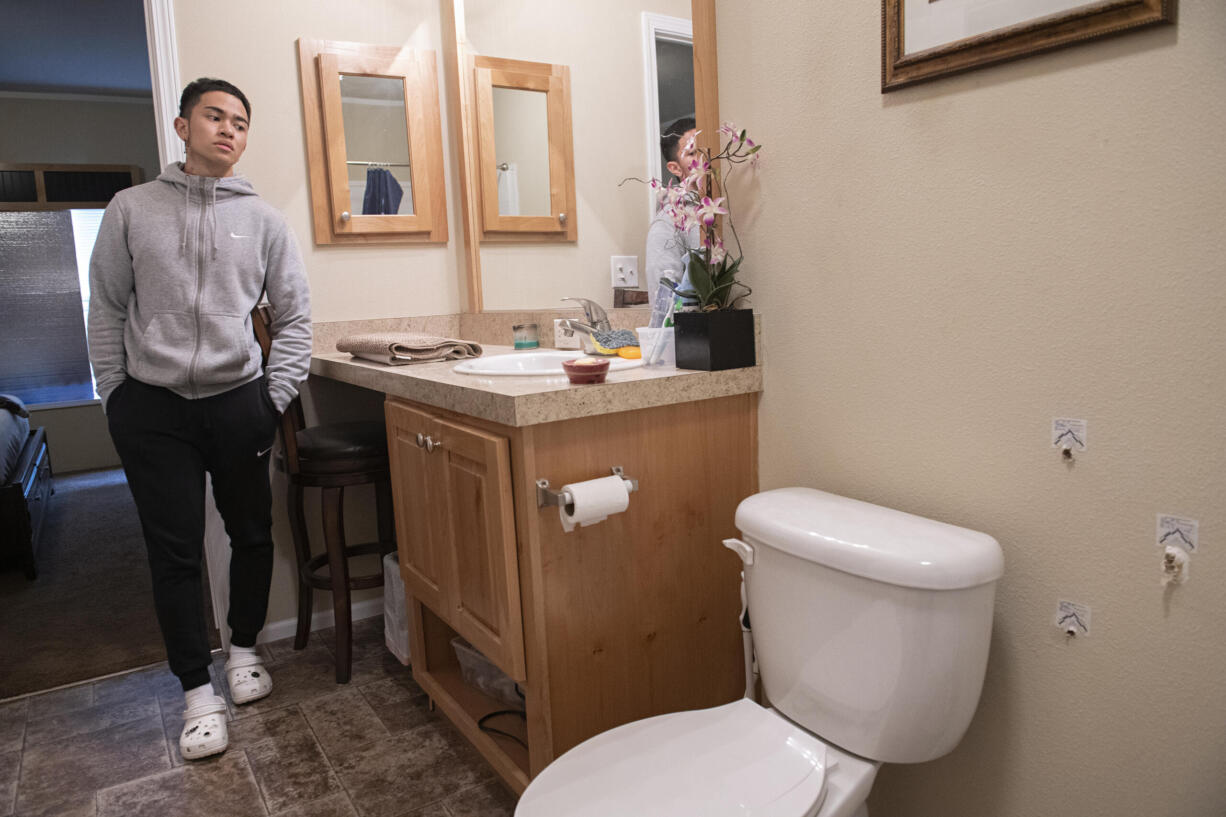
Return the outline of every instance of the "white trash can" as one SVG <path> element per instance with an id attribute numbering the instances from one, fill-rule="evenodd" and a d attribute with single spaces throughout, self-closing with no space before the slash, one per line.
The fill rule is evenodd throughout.
<path id="1" fill-rule="evenodd" d="M 387 647 L 403 665 L 410 665 L 409 624 L 405 592 L 396 552 L 383 556 L 384 585 L 383 589 L 385 642 Z"/>

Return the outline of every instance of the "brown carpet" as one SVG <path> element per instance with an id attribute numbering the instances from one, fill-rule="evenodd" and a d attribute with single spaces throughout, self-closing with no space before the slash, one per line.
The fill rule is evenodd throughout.
<path id="1" fill-rule="evenodd" d="M 137 512 L 121 468 L 56 477 L 37 555 L 38 579 L 29 582 L 19 569 L 0 573 L 0 699 L 81 681 L 166 660 L 155 613 L 148 565 Z M 211 627 L 212 613 L 207 586 L 205 590 L 206 615 Z M 210 635 L 214 648 L 220 644 L 215 629 Z"/>

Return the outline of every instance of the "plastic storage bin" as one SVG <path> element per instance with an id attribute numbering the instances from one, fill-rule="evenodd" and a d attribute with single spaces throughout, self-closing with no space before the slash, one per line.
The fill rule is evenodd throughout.
<path id="1" fill-rule="evenodd" d="M 410 665 L 409 624 L 404 586 L 398 563 L 397 553 L 393 552 L 383 556 L 384 586 L 383 590 L 385 643 L 390 652 L 404 665 Z"/>
<path id="2" fill-rule="evenodd" d="M 461 668 L 461 675 L 464 682 L 486 694 L 518 709 L 524 709 L 524 697 L 520 694 L 515 682 L 461 637 L 457 636 L 450 640 Z"/>

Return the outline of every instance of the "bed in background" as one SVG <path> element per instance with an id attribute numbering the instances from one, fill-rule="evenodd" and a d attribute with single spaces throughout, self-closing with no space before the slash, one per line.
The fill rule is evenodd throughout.
<path id="1" fill-rule="evenodd" d="M 10 395 L 0 394 L 0 568 L 16 565 L 24 569 L 27 578 L 34 579 L 37 574 L 35 560 L 40 532 L 48 501 L 52 492 L 52 473 L 44 428 L 30 429 L 28 413 L 21 401 Z"/>

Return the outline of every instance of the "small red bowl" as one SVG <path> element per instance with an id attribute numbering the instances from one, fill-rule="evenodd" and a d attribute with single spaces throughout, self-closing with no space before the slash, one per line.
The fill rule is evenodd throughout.
<path id="1" fill-rule="evenodd" d="M 597 384 L 605 382 L 610 363 L 609 359 L 583 358 L 573 360 L 563 361 L 562 365 L 568 377 L 571 384 Z"/>

